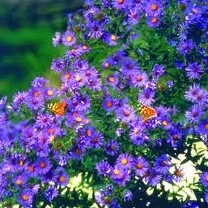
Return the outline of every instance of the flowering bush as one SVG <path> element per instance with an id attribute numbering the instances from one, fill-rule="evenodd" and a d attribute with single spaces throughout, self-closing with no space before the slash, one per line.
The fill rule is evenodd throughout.
<path id="1" fill-rule="evenodd" d="M 59 88 L 54 88 L 45 78 L 39 77 L 32 81 L 31 88 L 25 92 L 18 92 L 11 103 L 6 103 L 6 96 L 0 100 L 0 168 L 0 199 L 3 207 L 10 207 L 16 203 L 24 207 L 45 207 L 49 205 L 53 207 L 123 207 L 166 207 L 208 207 L 208 170 L 207 155 L 208 131 L 207 106 L 208 100 L 207 79 L 208 56 L 207 52 L 208 30 L 208 8 L 207 1 L 180 0 L 176 1 L 156 0 L 147 1 L 143 0 L 86 0 L 84 8 L 74 14 L 69 14 L 67 28 L 65 32 L 55 34 L 53 41 L 55 47 L 66 46 L 66 51 L 63 57 L 55 58 L 50 68 L 60 75 Z M 190 181 L 189 174 L 184 165 L 190 162 L 194 172 Z M 79 183 L 73 184 L 74 179 L 80 179 Z M 185 193 L 188 189 L 193 194 Z"/>

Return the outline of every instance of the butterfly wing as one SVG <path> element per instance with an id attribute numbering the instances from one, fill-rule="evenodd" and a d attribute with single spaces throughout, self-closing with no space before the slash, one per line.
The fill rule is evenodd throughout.
<path id="1" fill-rule="evenodd" d="M 142 120 L 143 122 L 152 118 L 156 116 L 157 114 L 156 110 L 154 108 L 141 104 L 140 108 L 139 111 L 140 109 L 140 114 L 142 118 Z"/>
<path id="2" fill-rule="evenodd" d="M 65 112 L 66 106 L 66 102 L 64 101 L 56 103 L 50 103 L 48 106 L 49 109 L 54 113 L 59 116 L 63 116 Z"/>

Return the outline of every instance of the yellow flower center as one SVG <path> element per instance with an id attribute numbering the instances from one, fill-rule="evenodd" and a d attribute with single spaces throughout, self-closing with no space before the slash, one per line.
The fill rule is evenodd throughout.
<path id="1" fill-rule="evenodd" d="M 205 124 L 205 129 L 208 130 L 208 123 Z"/>
<path id="2" fill-rule="evenodd" d="M 162 124 L 163 126 L 167 126 L 168 125 L 167 121 L 163 121 Z"/>
<path id="3" fill-rule="evenodd" d="M 139 128 L 134 128 L 133 132 L 136 134 L 139 133 Z"/>
<path id="4" fill-rule="evenodd" d="M 77 123 L 80 123 L 82 120 L 82 118 L 80 117 L 76 117 L 75 119 Z"/>
<path id="5" fill-rule="evenodd" d="M 140 76 L 137 76 L 137 81 L 142 81 L 142 76 L 138 75 Z"/>
<path id="6" fill-rule="evenodd" d="M 76 81 L 80 82 L 82 80 L 81 76 L 77 75 L 76 77 Z"/>
<path id="7" fill-rule="evenodd" d="M 40 162 L 39 165 L 40 168 L 45 168 L 46 166 L 45 162 Z"/>
<path id="8" fill-rule="evenodd" d="M 124 2 L 124 0 L 118 0 L 116 1 L 120 4 L 123 4 Z"/>
<path id="9" fill-rule="evenodd" d="M 125 158 L 124 157 L 121 161 L 122 164 L 125 165 L 128 163 L 128 160 Z"/>
<path id="10" fill-rule="evenodd" d="M 91 136 L 91 131 L 88 129 L 86 132 L 87 137 L 88 136 Z"/>
<path id="11" fill-rule="evenodd" d="M 19 166 L 23 166 L 24 164 L 23 160 L 20 160 L 19 162 Z"/>
<path id="12" fill-rule="evenodd" d="M 157 23 L 158 22 L 158 18 L 157 17 L 153 17 L 151 21 L 153 23 Z"/>
<path id="13" fill-rule="evenodd" d="M 89 48 L 85 45 L 83 45 L 82 48 L 83 50 L 87 50 Z"/>
<path id="14" fill-rule="evenodd" d="M 142 163 L 137 163 L 136 168 L 138 169 L 142 169 L 143 167 Z"/>
<path id="15" fill-rule="evenodd" d="M 115 81 L 114 77 L 109 76 L 111 77 L 108 78 L 109 82 L 114 82 Z"/>
<path id="16" fill-rule="evenodd" d="M 71 75 L 69 74 L 65 74 L 64 78 L 65 76 L 65 79 L 70 79 L 71 77 Z"/>
<path id="17" fill-rule="evenodd" d="M 111 35 L 111 40 L 116 41 L 117 40 L 117 36 L 113 35 Z"/>
<path id="18" fill-rule="evenodd" d="M 107 68 L 111 65 L 108 63 L 106 63 L 104 64 L 105 68 Z"/>
<path id="19" fill-rule="evenodd" d="M 109 100 L 106 104 L 108 108 L 109 106 L 109 108 L 113 106 L 113 103 L 110 101 Z"/>
<path id="20" fill-rule="evenodd" d="M 65 177 L 63 176 L 61 176 L 58 178 L 59 182 L 63 183 L 65 181 Z"/>
<path id="21" fill-rule="evenodd" d="M 127 109 L 126 111 L 125 109 L 124 114 L 126 117 L 130 115 L 130 113 Z"/>
<path id="22" fill-rule="evenodd" d="M 174 173 L 176 176 L 181 177 L 183 176 L 181 175 L 183 175 L 181 171 L 177 169 Z"/>
<path id="23" fill-rule="evenodd" d="M 81 149 L 77 148 L 75 152 L 78 156 L 79 155 L 82 153 Z"/>
<path id="24" fill-rule="evenodd" d="M 48 90 L 47 93 L 47 95 L 52 96 L 53 95 L 53 91 L 52 90 Z"/>
<path id="25" fill-rule="evenodd" d="M 28 199 L 28 195 L 25 194 L 24 193 L 21 197 L 23 201 L 27 201 Z"/>
<path id="26" fill-rule="evenodd" d="M 17 185 L 22 185 L 23 182 L 22 179 L 18 179 L 16 182 Z"/>
<path id="27" fill-rule="evenodd" d="M 115 175 L 119 175 L 119 173 L 120 173 L 118 169 L 114 169 L 114 171 L 113 171 Z"/>
<path id="28" fill-rule="evenodd" d="M 67 36 L 67 42 L 71 42 L 73 38 L 73 36 L 69 36 L 71 35 Z"/>
<path id="29" fill-rule="evenodd" d="M 152 4 L 151 6 L 151 10 L 154 11 L 156 11 L 158 9 L 158 5 L 156 4 Z"/>

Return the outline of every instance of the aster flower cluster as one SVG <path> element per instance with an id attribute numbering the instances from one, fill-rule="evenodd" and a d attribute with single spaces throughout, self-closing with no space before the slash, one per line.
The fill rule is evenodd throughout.
<path id="1" fill-rule="evenodd" d="M 66 50 L 62 57 L 54 58 L 50 67 L 59 77 L 59 87 L 53 87 L 47 79 L 40 77 L 34 79 L 29 90 L 15 94 L 11 103 L 7 103 L 6 97 L 0 99 L 0 200 L 5 208 L 17 203 L 23 207 L 45 207 L 49 205 L 56 207 L 159 207 L 206 207 L 208 202 L 208 166 L 206 160 L 206 156 L 208 140 L 208 100 L 207 79 L 208 55 L 207 51 L 208 5 L 205 1 L 182 0 L 178 1 L 154 0 L 147 1 L 143 0 L 86 0 L 84 7 L 76 13 L 68 15 L 68 24 L 66 32 L 56 32 L 53 41 L 54 47 L 65 46 Z M 191 160 L 199 180 L 194 178 L 188 188 L 195 194 L 193 199 L 188 195 L 183 196 L 177 191 L 166 187 L 177 187 L 189 177 L 182 166 Z M 82 192 L 70 188 L 70 179 L 81 174 L 82 178 L 82 186 L 92 188 L 91 198 Z M 175 162 L 182 154 L 186 159 Z M 198 151 L 198 143 L 206 148 Z"/>

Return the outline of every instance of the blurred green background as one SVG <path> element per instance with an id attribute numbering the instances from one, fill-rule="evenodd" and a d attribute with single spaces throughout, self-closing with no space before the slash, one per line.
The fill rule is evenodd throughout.
<path id="1" fill-rule="evenodd" d="M 50 71 L 50 67 L 52 59 L 63 54 L 63 48 L 60 47 L 56 48 L 52 46 L 52 38 L 56 31 L 65 31 L 67 23 L 67 14 L 71 12 L 76 12 L 77 9 L 81 7 L 83 3 L 82 0 L 4 0 L 0 0 L 0 97 L 7 95 L 9 101 L 16 92 L 26 90 L 30 87 L 31 81 L 37 76 L 42 76 L 48 78 L 53 82 L 55 78 L 54 73 Z"/>

